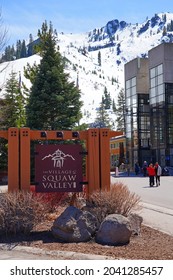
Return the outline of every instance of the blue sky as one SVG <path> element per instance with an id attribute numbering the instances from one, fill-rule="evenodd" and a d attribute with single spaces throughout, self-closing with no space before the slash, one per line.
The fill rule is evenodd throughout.
<path id="1" fill-rule="evenodd" d="M 129 23 L 141 23 L 146 20 L 147 15 L 150 19 L 155 13 L 166 12 L 173 13 L 173 0 L 159 0 L 155 1 L 149 0 L 142 1 L 136 0 L 95 0 L 51 0 L 47 1 L 41 0 L 31 0 L 27 1 L 23 0 L 0 0 L 1 14 L 3 21 L 3 25 L 7 28 L 8 32 L 9 44 L 15 43 L 19 39 L 28 39 L 30 33 L 35 37 L 42 24 L 45 20 L 52 21 L 54 28 L 59 32 L 63 31 L 65 33 L 80 33 L 89 31 L 95 28 L 104 26 L 108 21 L 113 19 L 124 20 Z"/>

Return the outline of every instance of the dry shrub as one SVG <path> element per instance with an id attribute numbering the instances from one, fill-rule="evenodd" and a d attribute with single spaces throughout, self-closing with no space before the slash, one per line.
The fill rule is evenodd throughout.
<path id="1" fill-rule="evenodd" d="M 34 194 L 32 195 L 36 197 L 40 200 L 42 200 L 42 202 L 48 204 L 50 212 L 55 212 L 59 206 L 70 204 L 69 203 L 70 198 L 69 193 L 65 192 L 55 192 L 41 193 L 37 193 L 35 189 L 35 186 L 31 186 L 30 189 L 30 191 Z"/>
<path id="2" fill-rule="evenodd" d="M 69 193 L 60 193 L 56 192 L 58 193 L 35 193 L 35 197 L 39 198 L 41 201 L 47 205 L 49 205 L 49 212 L 55 212 L 57 209 L 58 208 L 64 205 L 64 206 L 68 204 L 69 204 L 70 198 Z"/>
<path id="3" fill-rule="evenodd" d="M 9 235 L 9 234 L 16 235 L 17 233 L 21 233 L 28 234 L 38 223 L 44 219 L 45 215 L 49 210 L 49 204 L 43 203 L 42 197 L 35 197 L 32 192 L 12 192 L 8 193 L 0 194 L 0 234 L 4 234 Z"/>
<path id="4" fill-rule="evenodd" d="M 105 217 L 110 214 L 120 214 L 126 216 L 135 210 L 140 210 L 139 201 L 140 203 L 140 198 L 137 194 L 133 193 L 130 192 L 127 186 L 120 182 L 111 185 L 110 191 L 106 191 L 98 192 L 93 193 L 87 201 L 86 205 L 86 209 L 92 212 L 97 218 L 99 222 L 102 222 Z"/>

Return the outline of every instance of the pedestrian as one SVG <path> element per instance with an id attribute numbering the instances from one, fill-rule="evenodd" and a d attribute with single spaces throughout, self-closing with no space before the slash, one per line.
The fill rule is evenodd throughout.
<path id="1" fill-rule="evenodd" d="M 146 177 L 147 175 L 147 169 L 148 165 L 146 161 L 144 161 L 142 168 L 143 172 L 143 176 Z"/>
<path id="2" fill-rule="evenodd" d="M 155 176 L 156 172 L 155 174 L 155 169 L 152 163 L 148 166 L 150 167 L 147 167 L 148 174 L 149 178 L 149 183 L 150 187 L 154 186 L 154 180 Z"/>
<path id="3" fill-rule="evenodd" d="M 156 162 L 154 167 L 155 169 L 155 174 L 156 182 L 156 186 L 159 186 L 160 184 L 160 177 L 162 173 L 162 169 L 160 165 L 159 166 L 158 162 Z"/>
<path id="4" fill-rule="evenodd" d="M 115 168 L 115 176 L 118 177 L 119 175 L 119 170 L 117 165 Z"/>
<path id="5" fill-rule="evenodd" d="M 127 164 L 127 175 L 130 176 L 130 166 L 131 165 Z"/>
<path id="6" fill-rule="evenodd" d="M 138 162 L 136 162 L 135 165 L 135 174 L 138 175 L 140 170 L 140 167 Z"/>

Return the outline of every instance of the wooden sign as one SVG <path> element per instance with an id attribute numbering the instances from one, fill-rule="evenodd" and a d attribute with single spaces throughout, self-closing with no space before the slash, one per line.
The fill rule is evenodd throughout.
<path id="1" fill-rule="evenodd" d="M 82 151 L 82 146 L 77 144 L 73 145 L 72 144 L 62 145 L 56 145 L 50 144 L 52 145 L 36 145 L 35 170 L 36 192 L 82 192 L 82 157 L 81 153 Z"/>

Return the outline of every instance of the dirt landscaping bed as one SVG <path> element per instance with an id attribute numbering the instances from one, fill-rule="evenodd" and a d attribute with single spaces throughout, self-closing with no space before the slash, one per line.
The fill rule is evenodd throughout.
<path id="1" fill-rule="evenodd" d="M 149 227 L 142 225 L 141 232 L 139 236 L 132 236 L 128 245 L 122 246 L 105 246 L 98 244 L 93 240 L 85 243 L 61 243 L 56 240 L 51 233 L 51 227 L 53 223 L 53 220 L 48 220 L 43 223 L 39 224 L 35 230 L 29 236 L 19 235 L 15 237 L 0 237 L 0 243 L 3 243 L 16 245 L 20 245 L 39 248 L 46 250 L 65 251 L 70 251 L 87 254 L 93 254 L 104 255 L 116 259 L 136 259 L 153 260 L 151 259 L 160 260 L 173 260 L 173 237 L 159 231 L 153 229 Z"/>

